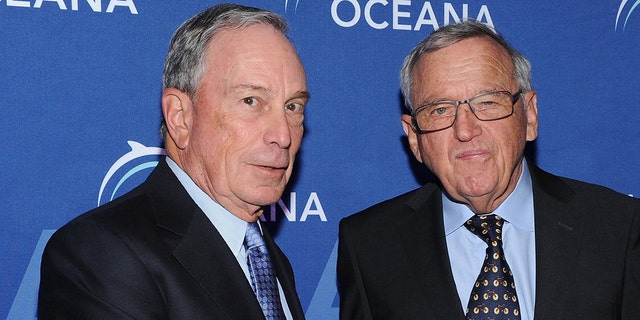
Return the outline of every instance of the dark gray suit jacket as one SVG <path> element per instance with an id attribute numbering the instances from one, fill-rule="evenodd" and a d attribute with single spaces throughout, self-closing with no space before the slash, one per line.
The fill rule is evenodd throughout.
<path id="1" fill-rule="evenodd" d="M 551 175 L 530 164 L 534 196 L 536 256 L 536 278 L 535 319 L 640 319 L 640 201 L 605 188 Z M 339 233 L 338 274 L 341 319 L 465 319 L 451 271 L 444 232 L 442 213 L 442 191 L 437 184 L 427 184 L 421 188 L 374 206 L 342 220 Z"/>
<path id="2" fill-rule="evenodd" d="M 218 232 L 181 185 L 165 161 L 161 161 L 144 183 L 124 196 L 78 217 L 56 232 L 47 244 L 42 262 L 38 312 L 40 319 L 233 319 L 239 320 L 265 319 L 250 285 L 232 253 Z M 294 319 L 305 319 L 295 287 L 293 271 L 288 260 L 265 228 L 264 238 Z"/>

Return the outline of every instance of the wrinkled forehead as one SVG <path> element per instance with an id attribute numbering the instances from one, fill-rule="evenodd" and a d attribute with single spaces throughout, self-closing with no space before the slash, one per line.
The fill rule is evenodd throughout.
<path id="1" fill-rule="evenodd" d="M 296 51 L 288 39 L 279 31 L 268 25 L 256 24 L 239 29 L 229 29 L 221 31 L 211 40 L 210 46 L 205 60 L 204 73 L 199 86 L 217 87 L 224 91 L 237 86 L 252 87 L 260 87 L 272 92 L 287 95 L 292 91 L 306 91 L 306 74 Z"/>
<path id="2" fill-rule="evenodd" d="M 463 72 L 469 69 L 484 67 L 488 69 L 496 69 L 507 73 L 513 76 L 514 66 L 512 61 L 507 51 L 493 40 L 483 37 L 476 37 L 462 40 L 446 47 L 423 54 L 417 62 L 414 70 L 414 74 L 422 72 L 422 76 L 447 74 L 455 74 Z"/>
<path id="3" fill-rule="evenodd" d="M 463 62 L 473 63 L 484 62 L 490 63 L 502 68 L 513 70 L 514 68 L 512 60 L 507 50 L 494 40 L 488 37 L 481 36 L 463 39 L 442 48 L 424 53 L 418 60 L 416 64 L 416 68 L 425 67 L 424 63 L 428 63 L 430 68 L 446 67 L 455 66 L 456 62 L 463 64 Z"/>
<path id="4" fill-rule="evenodd" d="M 445 99 L 466 99 L 466 96 L 492 90 L 513 90 L 512 86 L 517 86 L 513 63 L 507 51 L 493 41 L 488 39 L 478 37 L 463 40 L 449 46 L 424 54 L 415 65 L 412 75 L 412 105 L 415 106 L 430 100 Z"/>

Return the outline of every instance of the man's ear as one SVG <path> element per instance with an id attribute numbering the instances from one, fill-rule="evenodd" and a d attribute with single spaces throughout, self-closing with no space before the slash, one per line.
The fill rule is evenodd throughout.
<path id="1" fill-rule="evenodd" d="M 534 90 L 527 92 L 522 96 L 525 100 L 525 104 L 526 108 L 525 112 L 527 119 L 526 141 L 532 141 L 536 139 L 538 135 L 538 123 L 537 94 Z"/>
<path id="2" fill-rule="evenodd" d="M 421 163 L 423 162 L 419 148 L 417 134 L 414 130 L 412 124 L 412 120 L 410 115 L 404 114 L 402 117 L 402 124 L 404 131 L 407 135 L 410 148 L 416 159 Z"/>
<path id="3" fill-rule="evenodd" d="M 188 146 L 190 133 L 190 129 L 192 128 L 193 110 L 193 103 L 189 95 L 175 88 L 166 88 L 162 95 L 162 110 L 167 129 L 167 133 L 169 137 L 179 149 L 184 149 Z"/>

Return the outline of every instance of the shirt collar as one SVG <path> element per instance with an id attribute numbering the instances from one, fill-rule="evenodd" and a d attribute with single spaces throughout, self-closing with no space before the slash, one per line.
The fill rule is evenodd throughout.
<path id="1" fill-rule="evenodd" d="M 223 238 L 234 255 L 238 255 L 242 249 L 247 226 L 247 222 L 234 215 L 215 201 L 207 194 L 195 184 L 191 178 L 170 158 L 166 157 L 169 166 L 180 182 L 197 205 L 205 214 Z"/>
<path id="2" fill-rule="evenodd" d="M 533 232 L 535 229 L 534 225 L 533 204 L 533 194 L 530 173 L 525 159 L 523 159 L 523 168 L 515 189 L 493 213 L 500 216 L 515 227 L 524 230 Z M 445 235 L 449 235 L 463 225 L 474 213 L 464 204 L 452 201 L 444 192 L 442 197 L 443 205 L 443 216 L 445 231 Z"/>

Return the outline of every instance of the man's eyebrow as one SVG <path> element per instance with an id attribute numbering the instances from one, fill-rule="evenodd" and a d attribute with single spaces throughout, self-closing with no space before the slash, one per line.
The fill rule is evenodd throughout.
<path id="1" fill-rule="evenodd" d="M 456 100 L 452 98 L 441 98 L 443 97 L 436 99 L 427 99 L 428 102 L 420 104 L 423 105 L 440 102 L 453 102 L 462 101 L 473 98 L 479 95 L 490 93 L 498 91 L 509 91 L 505 89 L 500 89 L 496 87 L 488 87 L 487 89 L 481 90 L 471 96 L 466 98 L 463 100 Z"/>
<path id="2" fill-rule="evenodd" d="M 252 84 L 239 84 L 234 86 L 230 89 L 235 90 L 243 90 L 247 89 L 254 90 L 258 91 L 271 92 L 272 90 L 266 87 L 260 85 Z"/>
<path id="3" fill-rule="evenodd" d="M 292 94 L 292 99 L 300 98 L 302 99 L 309 100 L 311 96 L 309 92 L 305 90 L 304 90 L 296 92 L 293 96 Z"/>
<path id="4" fill-rule="evenodd" d="M 259 85 L 253 84 L 240 84 L 235 86 L 234 87 L 233 85 L 232 90 L 243 90 L 247 89 L 251 90 L 260 91 L 268 93 L 271 93 L 273 90 L 269 88 Z M 288 99 L 302 99 L 309 100 L 311 96 L 309 92 L 305 90 L 301 90 L 296 92 Z"/>

